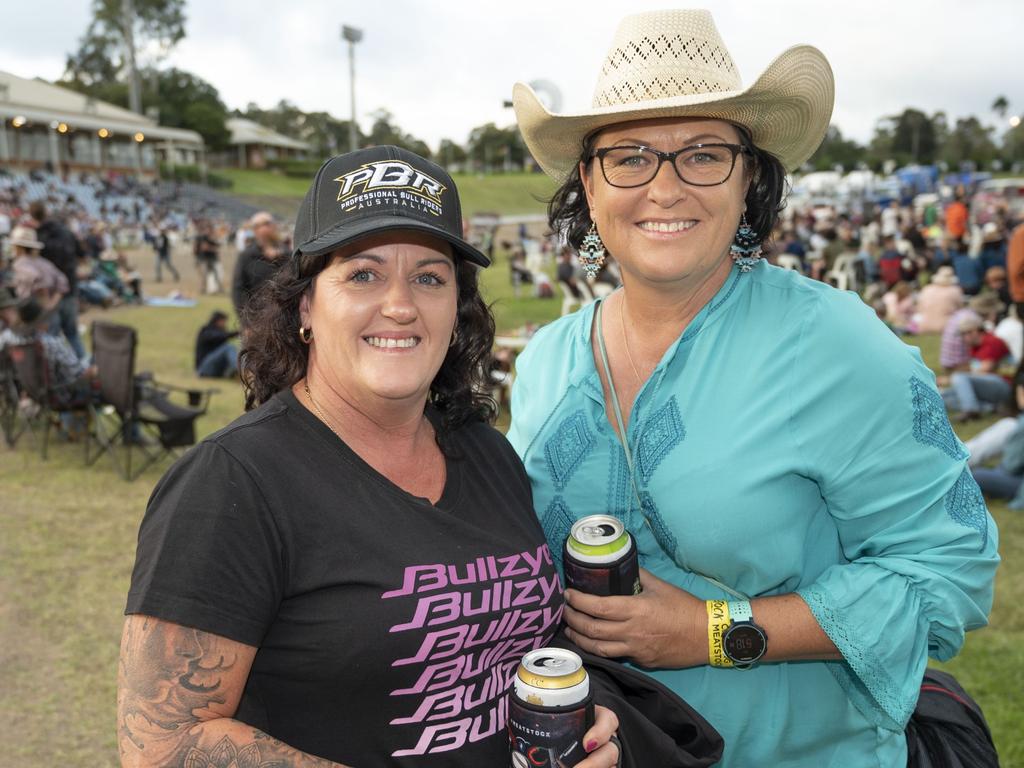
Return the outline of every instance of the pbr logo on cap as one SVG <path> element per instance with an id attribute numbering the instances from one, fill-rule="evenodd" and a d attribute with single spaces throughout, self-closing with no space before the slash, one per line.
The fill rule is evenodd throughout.
<path id="1" fill-rule="evenodd" d="M 378 146 L 330 158 L 321 166 L 299 210 L 295 230 L 296 254 L 321 255 L 377 232 L 402 229 L 428 233 L 451 244 L 455 255 L 482 266 L 489 266 L 489 259 L 463 239 L 461 207 L 454 181 L 441 167 L 411 152 L 395 146 Z"/>

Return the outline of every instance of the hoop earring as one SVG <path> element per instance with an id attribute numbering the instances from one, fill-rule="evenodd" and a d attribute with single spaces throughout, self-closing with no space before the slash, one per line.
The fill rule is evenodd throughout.
<path id="1" fill-rule="evenodd" d="M 298 333 L 300 340 L 306 345 L 310 344 L 313 339 L 313 335 L 312 328 L 307 328 L 303 326 L 300 326 Z"/>
<path id="2" fill-rule="evenodd" d="M 744 212 L 741 216 L 740 225 L 734 237 L 734 241 L 730 247 L 730 256 L 741 272 L 750 272 L 759 261 L 762 253 L 761 241 L 748 223 Z"/>
<path id="3" fill-rule="evenodd" d="M 606 248 L 596 229 L 596 224 L 592 223 L 590 229 L 583 239 L 579 251 L 579 262 L 586 277 L 592 279 L 596 277 L 605 260 Z"/>

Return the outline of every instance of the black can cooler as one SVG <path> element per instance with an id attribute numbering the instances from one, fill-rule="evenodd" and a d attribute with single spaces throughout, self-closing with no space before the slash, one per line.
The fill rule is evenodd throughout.
<path id="1" fill-rule="evenodd" d="M 581 519 L 574 523 L 566 540 L 563 552 L 563 567 L 566 587 L 590 594 L 601 596 L 622 596 L 635 595 L 641 592 L 637 551 L 634 539 L 617 518 L 607 515 L 592 515 Z"/>
<path id="2" fill-rule="evenodd" d="M 553 648 L 542 648 L 524 655 L 509 695 L 509 732 L 512 768 L 571 768 L 587 757 L 582 738 L 594 724 L 594 708 L 588 676 L 579 656 L 571 651 Z"/>

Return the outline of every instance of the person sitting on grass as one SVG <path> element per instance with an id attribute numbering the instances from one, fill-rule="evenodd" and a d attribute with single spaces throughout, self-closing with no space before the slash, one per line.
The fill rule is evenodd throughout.
<path id="1" fill-rule="evenodd" d="M 945 374 L 949 374 L 955 371 L 968 371 L 974 364 L 970 349 L 963 340 L 960 323 L 967 318 L 978 318 L 986 328 L 995 328 L 1004 314 L 1005 306 L 995 296 L 986 293 L 974 296 L 968 301 L 967 306 L 953 313 L 943 328 L 940 351 L 940 362 Z M 940 387 L 949 385 L 948 375 L 942 375 L 937 382 Z"/>
<path id="2" fill-rule="evenodd" d="M 951 266 L 941 266 L 932 277 L 930 282 L 922 288 L 918 296 L 917 306 L 918 316 L 918 332 L 923 333 L 941 333 L 950 317 L 963 306 L 964 295 L 954 271 Z"/>
<path id="3" fill-rule="evenodd" d="M 982 411 L 991 411 L 1004 402 L 1011 393 L 1010 384 L 1007 379 L 997 373 L 1000 363 L 1010 356 L 1010 351 L 1004 341 L 985 329 L 983 321 L 976 317 L 967 317 L 960 321 L 959 331 L 972 359 L 971 372 L 957 371 L 950 376 L 950 387 L 942 392 L 947 408 L 960 411 L 960 421 L 965 422 L 978 417 Z"/>
<path id="4" fill-rule="evenodd" d="M 199 330 L 195 345 L 195 365 L 197 375 L 201 377 L 218 378 L 230 378 L 236 376 L 238 371 L 238 350 L 230 340 L 238 336 L 240 331 L 228 331 L 227 326 L 228 314 L 216 309 L 212 314 L 208 322 Z"/>
<path id="5" fill-rule="evenodd" d="M 967 442 L 966 446 L 970 453 L 969 465 L 973 476 L 986 496 L 990 498 L 1009 500 L 1010 509 L 1024 509 L 1024 495 L 1021 491 L 1024 484 L 1024 412 L 1024 366 L 1019 366 L 1014 377 L 1011 406 L 1018 416 L 1001 419 Z M 983 466 L 985 462 L 1001 454 L 1001 460 L 996 467 Z"/>

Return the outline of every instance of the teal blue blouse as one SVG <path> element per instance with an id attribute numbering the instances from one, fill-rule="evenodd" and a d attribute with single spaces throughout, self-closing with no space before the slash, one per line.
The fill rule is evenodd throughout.
<path id="1" fill-rule="evenodd" d="M 764 663 L 750 670 L 700 667 L 651 673 L 686 699 L 725 736 L 724 766 L 906 766 L 904 727 L 913 709 L 928 656 L 944 661 L 959 652 L 966 631 L 987 624 L 997 555 L 997 530 L 966 464 L 967 451 L 952 431 L 933 378 L 916 349 L 901 343 L 856 296 L 763 263 L 746 274 L 736 269 L 668 351 L 636 398 L 627 433 L 634 458 L 636 493 L 629 479 L 624 453 L 606 417 L 590 339 L 594 305 L 542 328 L 517 361 L 509 438 L 524 461 L 533 485 L 534 504 L 557 558 L 572 521 L 589 514 L 610 512 L 622 518 L 636 537 L 642 567 L 702 599 L 729 597 L 705 575 L 749 597 L 798 593 L 844 657 L 842 662 Z"/>

